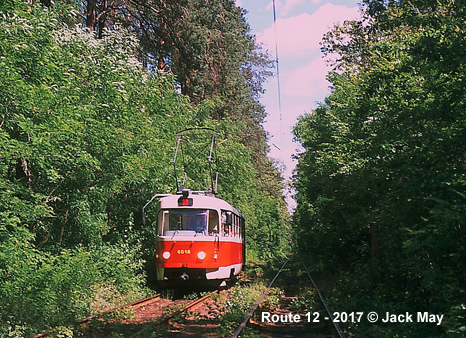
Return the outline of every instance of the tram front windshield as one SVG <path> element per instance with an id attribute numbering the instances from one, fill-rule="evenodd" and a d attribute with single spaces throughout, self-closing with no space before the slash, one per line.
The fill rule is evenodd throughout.
<path id="1" fill-rule="evenodd" d="M 163 209 L 159 214 L 158 222 L 159 226 L 159 235 L 164 236 L 213 236 L 218 234 L 219 222 L 218 212 L 216 210 L 208 209 Z"/>
<path id="2" fill-rule="evenodd" d="M 164 211 L 163 230 L 163 235 L 169 235 L 178 233 L 182 234 L 183 233 L 205 234 L 207 229 L 208 211 L 206 210 L 172 210 L 174 209 Z"/>

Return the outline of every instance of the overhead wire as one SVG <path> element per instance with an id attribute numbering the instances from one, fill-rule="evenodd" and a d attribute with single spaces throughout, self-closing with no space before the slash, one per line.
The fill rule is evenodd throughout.
<path id="1" fill-rule="evenodd" d="M 283 122 L 281 102 L 280 76 L 279 67 L 279 63 L 277 33 L 277 26 L 276 9 L 275 0 L 273 0 L 273 16 L 274 22 L 275 44 L 275 62 L 277 78 L 278 103 L 279 113 L 279 121 L 280 127 L 279 125 L 280 141 L 280 147 L 277 147 L 274 143 L 274 146 L 280 150 L 280 151 L 282 155 L 283 143 L 283 139 L 282 122 Z"/>

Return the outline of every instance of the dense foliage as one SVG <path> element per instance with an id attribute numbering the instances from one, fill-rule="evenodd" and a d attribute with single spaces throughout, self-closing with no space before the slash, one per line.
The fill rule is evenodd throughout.
<path id="1" fill-rule="evenodd" d="M 335 69 L 328 75 L 334 89 L 323 103 L 311 113 L 301 117 L 295 128 L 295 136 L 305 150 L 300 154 L 295 183 L 298 206 L 295 215 L 296 236 L 299 250 L 311 257 L 324 275 L 333 279 L 332 287 L 341 291 L 334 304 L 352 311 L 377 310 L 398 313 L 421 311 L 446 315 L 442 325 L 385 325 L 380 330 L 374 325 L 365 328 L 373 336 L 429 336 L 464 332 L 466 273 L 465 191 L 466 183 L 466 92 L 465 19 L 466 7 L 462 2 L 444 1 L 366 1 L 363 7 L 365 18 L 364 22 L 347 22 L 328 33 L 323 43 L 323 51 L 333 58 Z M 352 332 L 362 333 L 362 327 Z"/>
<path id="2" fill-rule="evenodd" d="M 157 55 L 147 47 L 147 35 L 136 34 L 140 26 L 119 21 L 103 25 L 97 34 L 91 17 L 85 15 L 92 4 L 98 7 L 101 3 L 89 1 L 76 7 L 65 2 L 54 4 L 50 1 L 34 4 L 29 1 L 12 0 L 0 3 L 0 284 L 0 335 L 24 336 L 52 326 L 66 324 L 97 309 L 107 302 L 126 302 L 146 292 L 145 263 L 151 256 L 153 231 L 141 226 L 140 208 L 155 193 L 175 192 L 172 165 L 175 132 L 190 127 L 202 126 L 215 128 L 225 137 L 218 149 L 220 162 L 219 194 L 245 214 L 248 224 L 248 250 L 253 257 L 262 258 L 284 251 L 287 245 L 286 211 L 281 192 L 281 176 L 266 155 L 265 133 L 260 125 L 263 109 L 257 102 L 262 80 L 253 79 L 266 74 L 267 62 L 256 57 L 255 71 L 250 64 L 252 56 L 259 56 L 240 10 L 230 0 L 221 14 L 243 22 L 244 47 L 243 59 L 236 59 L 222 75 L 224 86 L 212 86 L 218 90 L 233 89 L 222 96 L 203 89 L 203 95 L 184 90 L 181 62 L 189 62 L 182 57 L 168 67 L 150 67 L 147 55 Z M 185 44 L 196 44 L 196 36 L 176 41 L 177 48 L 189 48 Z M 189 17 L 197 27 L 204 27 L 212 21 L 199 21 L 204 15 Z M 154 19 L 159 11 L 154 9 L 146 18 L 145 23 Z M 176 51 L 166 49 L 163 59 L 176 55 Z M 229 52 L 217 46 L 215 52 L 230 57 Z M 200 3 L 193 1 L 189 5 L 207 10 Z M 225 63 L 214 55 L 209 55 L 213 62 Z M 238 83 L 235 91 L 229 81 Z M 213 81 L 204 77 L 206 86 Z M 226 43 L 218 36 L 217 44 Z"/>

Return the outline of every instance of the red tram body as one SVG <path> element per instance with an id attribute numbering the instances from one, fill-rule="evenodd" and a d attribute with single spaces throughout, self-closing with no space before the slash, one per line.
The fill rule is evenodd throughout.
<path id="1" fill-rule="evenodd" d="M 156 205 L 157 218 L 156 261 L 157 281 L 166 284 L 176 284 L 183 281 L 210 281 L 222 283 L 226 280 L 233 278 L 242 271 L 245 260 L 245 223 L 242 214 L 225 201 L 203 192 L 193 192 L 185 189 L 174 195 L 163 195 Z"/>

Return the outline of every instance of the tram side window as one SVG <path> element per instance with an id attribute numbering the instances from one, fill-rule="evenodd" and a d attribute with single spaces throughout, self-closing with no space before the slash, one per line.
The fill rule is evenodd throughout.
<path id="1" fill-rule="evenodd" d="M 221 216 L 221 222 L 222 232 L 223 236 L 229 237 L 231 234 L 231 213 L 224 211 L 222 211 Z"/>
<path id="2" fill-rule="evenodd" d="M 238 215 L 231 212 L 222 210 L 221 215 L 221 227 L 223 236 L 230 237 L 242 238 L 243 234 L 242 225 L 244 222 L 243 218 Z"/>
<path id="3" fill-rule="evenodd" d="M 236 218 L 236 237 L 241 238 L 241 217 L 237 215 Z"/>
<path id="4" fill-rule="evenodd" d="M 239 238 L 242 238 L 242 224 L 241 226 L 242 222 L 242 218 L 240 217 L 238 225 L 238 228 Z"/>
<path id="5" fill-rule="evenodd" d="M 209 220 L 208 231 L 209 235 L 213 235 L 218 233 L 219 231 L 219 221 L 218 212 L 215 210 L 210 210 L 209 213 Z"/>
<path id="6" fill-rule="evenodd" d="M 237 230 L 238 224 L 238 217 L 239 216 L 235 215 L 233 217 L 233 236 L 236 237 L 238 236 L 238 228 Z"/>
<path id="7" fill-rule="evenodd" d="M 240 218 L 240 238 L 243 238 L 244 234 L 243 232 L 244 230 L 245 223 L 244 218 Z"/>
<path id="8" fill-rule="evenodd" d="M 238 217 L 237 224 L 237 237 L 240 238 L 242 237 L 242 233 L 241 226 L 242 219 L 239 215 Z"/>
<path id="9" fill-rule="evenodd" d="M 169 224 L 168 220 L 169 220 L 168 216 L 169 212 L 166 210 L 162 210 L 164 211 L 160 211 L 158 215 L 158 221 L 157 234 L 160 236 L 162 236 L 166 230 L 167 231 L 169 228 Z"/>

